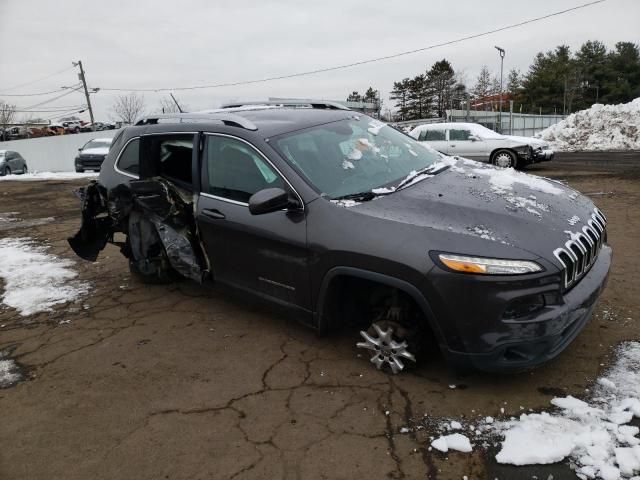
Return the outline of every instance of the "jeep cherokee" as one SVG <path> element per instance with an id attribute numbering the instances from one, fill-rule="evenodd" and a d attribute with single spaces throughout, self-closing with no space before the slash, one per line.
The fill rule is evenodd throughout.
<path id="1" fill-rule="evenodd" d="M 606 282 L 612 253 L 606 242 L 606 217 L 588 198 L 561 183 L 456 157 L 448 157 L 369 116 L 326 102 L 277 105 L 262 105 L 238 104 L 200 114 L 173 114 L 150 117 L 122 130 L 114 139 L 98 179 L 81 190 L 83 223 L 79 232 L 68 242 L 80 257 L 93 261 L 108 242 L 119 246 L 134 273 L 149 282 L 167 282 L 184 276 L 200 282 L 211 280 L 260 297 L 291 311 L 303 322 L 321 332 L 347 324 L 362 325 L 358 346 L 368 350 L 372 364 L 397 372 L 435 347 L 455 366 L 492 371 L 519 371 L 555 358 L 583 329 Z"/>

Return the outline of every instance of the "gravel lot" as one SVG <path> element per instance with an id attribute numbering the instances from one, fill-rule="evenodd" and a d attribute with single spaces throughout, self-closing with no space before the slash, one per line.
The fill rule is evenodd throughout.
<path id="1" fill-rule="evenodd" d="M 590 324 L 559 359 L 533 372 L 512 376 L 471 375 L 457 378 L 438 356 L 395 378 L 375 370 L 355 348 L 356 332 L 343 331 L 324 338 L 278 314 L 212 288 L 187 282 L 166 286 L 145 286 L 130 278 L 126 262 L 115 247 L 108 247 L 95 265 L 78 260 L 76 267 L 82 280 L 92 283 L 92 293 L 79 303 L 24 318 L 11 309 L 0 310 L 0 348 L 21 364 L 26 380 L 13 387 L 0 390 L 0 479 L 194 479 L 439 478 L 548 478 L 576 478 L 566 465 L 520 468 L 500 466 L 493 462 L 494 448 L 475 448 L 473 454 L 429 452 L 430 421 L 424 419 L 492 417 L 501 418 L 526 410 L 546 408 L 553 395 L 581 395 L 607 363 L 612 347 L 622 340 L 640 338 L 640 271 L 634 263 L 640 242 L 640 153 L 561 154 L 557 160 L 531 168 L 529 172 L 560 179 L 592 197 L 609 219 L 609 242 L 614 250 L 614 263 L 607 289 Z M 22 222 L 0 226 L 0 238 L 29 236 L 52 245 L 51 253 L 74 259 L 65 241 L 79 226 L 79 203 L 70 191 L 85 181 L 49 181 L 45 182 L 0 182 L 0 213 L 16 212 L 23 221 L 54 217 L 56 223 Z"/>

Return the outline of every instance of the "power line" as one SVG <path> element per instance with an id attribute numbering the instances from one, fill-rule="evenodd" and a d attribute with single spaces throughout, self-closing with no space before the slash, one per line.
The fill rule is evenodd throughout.
<path id="1" fill-rule="evenodd" d="M 61 91 L 65 90 L 65 88 L 60 88 L 55 90 L 46 92 L 42 92 L 25 94 L 0 94 L 4 97 L 23 97 L 40 96 L 47 95 Z"/>
<path id="2" fill-rule="evenodd" d="M 79 109 L 83 107 L 86 107 L 86 104 L 80 104 L 78 105 L 73 105 L 69 106 L 69 105 L 57 108 L 52 108 L 45 110 L 15 110 L 15 112 L 20 113 L 52 113 L 69 110 L 70 109 Z"/>
<path id="3" fill-rule="evenodd" d="M 290 78 L 305 76 L 348 68 L 377 62 L 426 51 L 441 47 L 459 43 L 469 40 L 516 28 L 553 17 L 561 15 L 581 9 L 597 4 L 605 2 L 607 0 L 596 0 L 566 9 L 506 26 L 476 34 L 466 36 L 456 39 L 420 48 L 388 55 L 336 66 L 323 68 L 290 74 L 250 80 L 216 84 L 184 87 L 167 87 L 151 89 L 104 88 L 100 89 L 106 91 L 152 92 L 191 90 L 226 87 L 260 83 Z"/>
<path id="4" fill-rule="evenodd" d="M 65 89 L 65 93 L 62 94 L 50 99 L 28 107 L 23 107 L 25 111 L 26 110 L 30 110 L 52 102 L 58 99 L 66 96 L 74 92 L 80 91 L 79 90 L 83 87 L 79 84 L 77 84 L 67 89 Z"/>
<path id="5" fill-rule="evenodd" d="M 18 85 L 11 87 L 5 88 L 4 91 L 14 90 L 21 87 L 33 84 L 38 82 L 58 75 L 74 68 L 72 65 L 71 67 L 67 67 L 64 69 L 51 74 L 41 78 L 28 82 Z M 4 95 L 6 94 L 0 93 L 0 95 Z"/>

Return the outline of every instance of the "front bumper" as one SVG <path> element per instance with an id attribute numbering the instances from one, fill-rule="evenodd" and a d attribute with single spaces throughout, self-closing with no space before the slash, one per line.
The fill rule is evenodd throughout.
<path id="1" fill-rule="evenodd" d="M 104 162 L 106 155 L 81 155 L 75 158 L 75 165 L 76 169 L 89 170 L 100 171 L 103 162 Z"/>
<path id="2" fill-rule="evenodd" d="M 533 161 L 536 162 L 543 162 L 552 160 L 554 157 L 554 151 L 552 150 L 548 149 L 546 150 L 537 150 L 533 152 L 532 157 Z"/>
<path id="3" fill-rule="evenodd" d="M 544 308 L 540 313 L 524 320 L 502 320 L 494 321 L 492 326 L 485 325 L 485 331 L 466 332 L 458 326 L 457 332 L 461 349 L 445 348 L 445 354 L 452 365 L 462 368 L 473 368 L 484 371 L 505 373 L 526 370 L 545 363 L 559 355 L 578 335 L 586 325 L 591 317 L 596 302 L 606 285 L 612 254 L 610 247 L 604 245 L 599 253 L 598 258 L 587 275 L 569 291 L 563 294 L 561 303 Z"/>

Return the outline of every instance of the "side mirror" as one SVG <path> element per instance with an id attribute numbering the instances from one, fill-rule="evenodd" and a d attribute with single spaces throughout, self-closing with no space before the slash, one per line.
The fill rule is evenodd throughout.
<path id="1" fill-rule="evenodd" d="M 81 152 L 82 151 L 82 147 L 78 148 L 78 151 Z"/>
<path id="2" fill-rule="evenodd" d="M 258 215 L 272 212 L 287 208 L 290 204 L 289 199 L 289 194 L 281 188 L 269 188 L 258 191 L 249 198 L 249 210 L 251 214 Z"/>
<path id="3" fill-rule="evenodd" d="M 470 135 L 468 138 L 469 140 L 473 142 L 478 141 L 481 139 L 475 135 Z"/>

